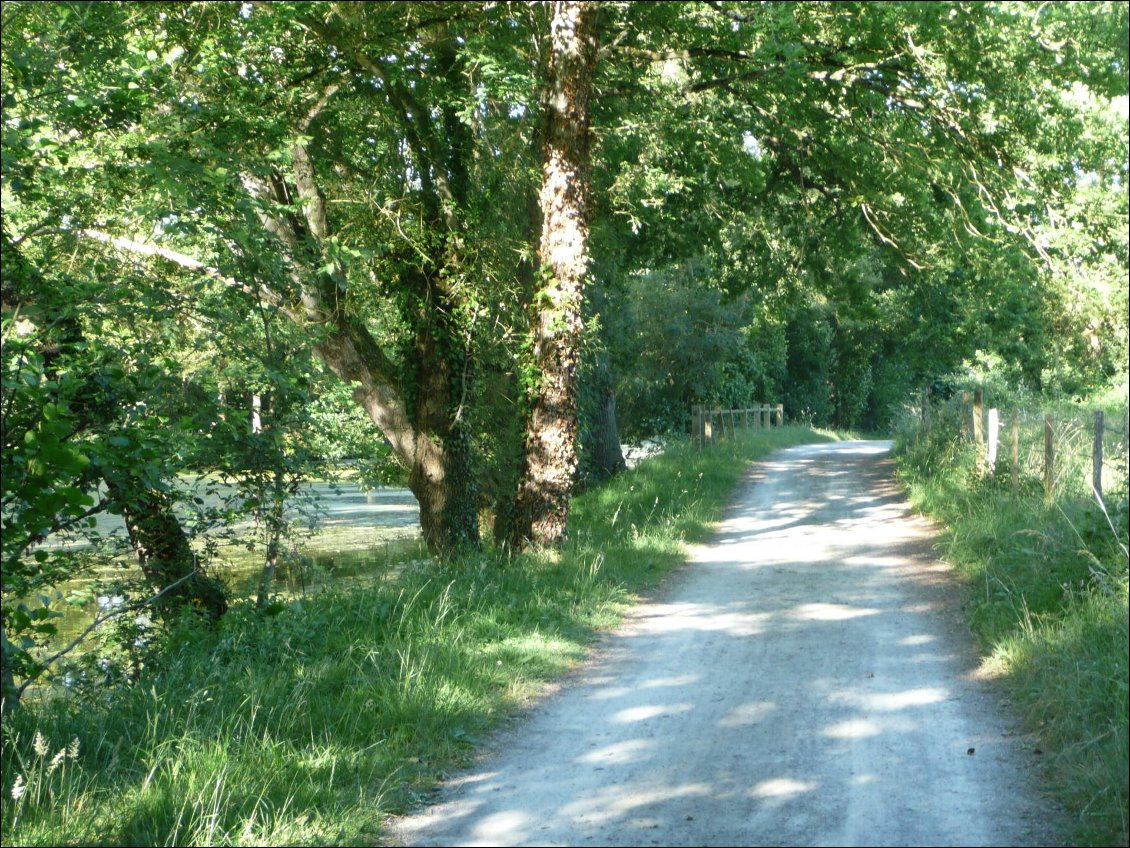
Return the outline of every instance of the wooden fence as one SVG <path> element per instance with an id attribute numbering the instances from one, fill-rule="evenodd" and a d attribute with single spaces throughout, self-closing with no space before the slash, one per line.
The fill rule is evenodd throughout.
<path id="1" fill-rule="evenodd" d="M 693 406 L 691 412 L 691 435 L 698 447 L 717 444 L 720 438 L 733 438 L 739 429 L 767 429 L 773 426 L 783 426 L 784 422 L 783 404 L 764 404 L 742 409 L 724 409 L 699 405 Z"/>
<path id="2" fill-rule="evenodd" d="M 1073 485 L 1102 498 L 1105 485 L 1110 492 L 1112 485 L 1126 487 L 1130 469 L 1130 422 L 1124 409 L 1119 420 L 1111 421 L 1103 411 L 1084 413 L 1033 411 L 1010 407 L 1005 421 L 999 409 L 987 406 L 983 390 L 978 388 L 972 392 L 965 391 L 953 400 L 960 412 L 962 433 L 979 447 L 978 460 L 985 474 L 1003 474 L 1007 468 L 1013 495 L 1019 495 L 1021 477 L 1042 479 L 1043 497 L 1050 502 L 1057 491 Z M 921 423 L 929 431 L 940 411 L 927 392 L 922 393 L 920 411 Z"/>

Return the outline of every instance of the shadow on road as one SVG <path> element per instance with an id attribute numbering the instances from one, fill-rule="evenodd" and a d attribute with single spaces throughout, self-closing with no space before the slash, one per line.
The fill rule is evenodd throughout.
<path id="1" fill-rule="evenodd" d="M 884 443 L 844 443 L 785 450 L 757 466 L 741 499 L 664 600 L 637 608 L 626 627 L 607 637 L 597 659 L 562 693 L 533 714 L 478 771 L 456 780 L 443 803 L 398 825 L 399 838 L 408 844 L 553 845 L 1041 844 L 1037 809 L 1021 783 L 1008 733 L 973 674 L 978 663 L 956 610 L 955 586 L 932 553 L 928 525 L 912 516 L 891 476 Z"/>

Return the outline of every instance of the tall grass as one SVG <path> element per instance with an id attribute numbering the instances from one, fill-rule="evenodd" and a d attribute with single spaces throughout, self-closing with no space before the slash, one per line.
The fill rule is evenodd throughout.
<path id="1" fill-rule="evenodd" d="M 917 507 L 941 521 L 946 529 L 941 542 L 946 556 L 970 580 L 971 620 L 995 670 L 1007 680 L 1037 739 L 1048 779 L 1077 821 L 1076 844 L 1093 845 L 1128 844 L 1128 660 L 1127 493 L 1124 461 L 1122 476 L 1105 486 L 1106 496 L 1101 504 L 1088 490 L 1089 470 L 1081 460 L 1064 464 L 1052 502 L 1045 502 L 1039 468 L 1022 475 L 1019 497 L 1012 494 L 1007 465 L 995 472 L 984 468 L 955 421 L 942 418 L 928 434 L 910 429 L 899 438 L 899 469 Z"/>
<path id="2" fill-rule="evenodd" d="M 445 773 L 467 763 L 475 745 L 505 717 L 583 657 L 588 643 L 617 622 L 627 606 L 685 560 L 685 543 L 704 539 L 743 473 L 746 461 L 778 447 L 823 438 L 801 428 L 784 428 L 730 441 L 705 452 L 680 444 L 620 477 L 575 499 L 567 543 L 561 551 L 516 556 L 486 551 L 447 562 L 389 563 L 386 577 L 276 605 L 268 616 L 249 603 L 237 604 L 214 631 L 186 619 L 165 636 L 158 662 L 131 685 L 67 692 L 28 705 L 3 725 L 3 844 L 209 845 L 358 844 L 378 839 L 384 819 L 418 801 Z"/>

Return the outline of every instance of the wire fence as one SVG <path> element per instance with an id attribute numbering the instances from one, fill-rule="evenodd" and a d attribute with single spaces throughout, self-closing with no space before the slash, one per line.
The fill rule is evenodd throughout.
<path id="1" fill-rule="evenodd" d="M 748 430 L 767 429 L 774 426 L 781 427 L 784 423 L 784 411 L 783 404 L 760 404 L 749 408 L 733 409 L 725 409 L 701 405 L 691 406 L 691 432 L 693 440 L 700 448 L 716 444 L 721 439 L 734 437 L 739 429 Z"/>
<path id="2" fill-rule="evenodd" d="M 998 410 L 980 389 L 960 393 L 947 400 L 939 400 L 923 392 L 919 412 L 920 423 L 928 431 L 957 416 L 963 436 L 978 446 L 978 461 L 986 474 L 1008 479 L 1014 496 L 1037 488 L 1049 502 L 1060 495 L 1107 496 L 1126 496 L 1130 461 L 1130 425 L 1126 410 L 1025 409 L 1013 406 Z"/>

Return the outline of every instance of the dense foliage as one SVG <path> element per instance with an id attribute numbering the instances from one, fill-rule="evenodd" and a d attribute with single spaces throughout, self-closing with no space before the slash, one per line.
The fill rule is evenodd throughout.
<path id="1" fill-rule="evenodd" d="M 425 544 L 441 558 L 497 546 L 561 545 L 575 482 L 592 483 L 623 468 L 619 441 L 685 431 L 690 405 L 780 402 L 795 422 L 881 430 L 927 385 L 943 393 L 971 372 L 1028 393 L 1074 399 L 1126 381 L 1128 304 L 1127 7 L 1124 3 L 679 2 L 675 3 L 21 2 L 2 3 L 2 381 L 3 665 L 4 710 L 49 670 L 62 584 L 100 564 L 136 561 L 134 586 L 107 589 L 107 620 L 150 610 L 169 629 L 185 609 L 213 628 L 229 609 L 229 590 L 211 572 L 218 539 L 233 538 L 262 556 L 261 607 L 283 547 L 305 524 L 293 507 L 305 481 L 346 470 L 371 483 L 404 483 L 417 498 Z M 125 531 L 107 538 L 96 516 L 121 515 Z"/>

